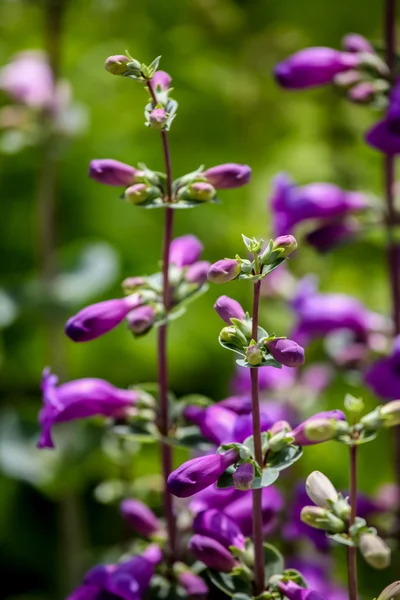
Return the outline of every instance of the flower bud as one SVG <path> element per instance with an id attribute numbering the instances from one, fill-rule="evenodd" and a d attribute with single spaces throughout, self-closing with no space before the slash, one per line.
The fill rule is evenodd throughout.
<path id="1" fill-rule="evenodd" d="M 215 283 L 224 283 L 228 282 L 237 278 L 241 271 L 241 266 L 239 262 L 235 259 L 222 259 L 211 265 L 208 274 L 208 281 Z"/>
<path id="2" fill-rule="evenodd" d="M 289 580 L 285 581 L 280 579 L 279 584 L 279 590 L 282 592 L 283 596 L 289 600 L 326 600 L 325 596 L 321 594 L 316 590 L 302 587 L 293 581 Z"/>
<path id="3" fill-rule="evenodd" d="M 245 491 L 251 489 L 254 478 L 254 467 L 252 463 L 245 463 L 240 465 L 233 474 L 234 487 L 238 490 Z"/>
<path id="4" fill-rule="evenodd" d="M 247 341 L 244 337 L 244 335 L 242 339 L 242 334 L 234 326 L 224 327 L 221 331 L 219 336 L 221 341 L 225 343 L 237 346 L 239 348 L 243 348 Z"/>
<path id="5" fill-rule="evenodd" d="M 362 81 L 362 76 L 360 72 L 355 70 L 350 70 L 348 71 L 342 72 L 338 74 L 334 77 L 334 84 L 340 88 L 344 89 L 348 89 L 352 86 Z"/>
<path id="6" fill-rule="evenodd" d="M 399 600 L 400 598 L 400 581 L 396 581 L 391 584 L 384 589 L 379 595 L 377 600 Z"/>
<path id="7" fill-rule="evenodd" d="M 282 257 L 286 257 L 295 251 L 298 247 L 297 241 L 294 236 L 290 235 L 283 235 L 278 237 L 274 240 L 273 245 L 274 250 L 283 249 L 279 256 Z"/>
<path id="8" fill-rule="evenodd" d="M 329 479 L 322 473 L 318 471 L 315 471 L 309 475 L 306 481 L 306 492 L 310 499 L 319 507 L 330 509 L 331 507 L 331 503 L 335 503 L 338 499 L 338 494 L 335 488 Z"/>
<path id="9" fill-rule="evenodd" d="M 109 72 L 114 75 L 122 75 L 128 71 L 127 64 L 131 62 L 131 59 L 124 55 L 114 55 L 107 58 L 105 62 L 105 69 Z M 140 63 L 138 67 L 140 68 Z"/>
<path id="10" fill-rule="evenodd" d="M 368 564 L 376 569 L 384 569 L 390 565 L 391 557 L 391 553 L 390 549 L 384 541 L 377 535 L 370 533 L 362 533 L 360 536 L 360 541 L 359 545 L 361 553 Z"/>
<path id="11" fill-rule="evenodd" d="M 218 509 L 212 508 L 198 513 L 193 521 L 193 529 L 194 533 L 210 537 L 217 541 L 227 548 L 234 546 L 241 549 L 245 549 L 245 537 L 240 528 L 235 521 Z"/>
<path id="12" fill-rule="evenodd" d="M 291 432 L 291 428 L 290 424 L 286 421 L 282 420 L 275 422 L 269 430 L 272 436 L 280 433 L 283 431 Z"/>
<path id="13" fill-rule="evenodd" d="M 196 284 L 199 286 L 203 285 L 207 280 L 208 272 L 211 264 L 207 261 L 198 261 L 192 265 L 188 267 L 188 268 L 185 274 L 185 278 L 188 283 Z"/>
<path id="14" fill-rule="evenodd" d="M 237 563 L 232 555 L 222 544 L 215 540 L 206 536 L 196 534 L 190 539 L 188 547 L 189 549 L 196 559 L 201 561 L 208 567 L 221 572 L 231 572 Z"/>
<path id="15" fill-rule="evenodd" d="M 188 570 L 185 570 L 178 574 L 178 580 L 179 584 L 183 587 L 187 594 L 191 598 L 195 597 L 199 599 L 203 597 L 206 598 L 208 594 L 208 589 L 207 585 L 203 579 L 198 575 Z"/>
<path id="16" fill-rule="evenodd" d="M 305 506 L 301 511 L 300 517 L 303 522 L 312 527 L 325 530 L 331 533 L 340 533 L 345 531 L 346 527 L 345 523 L 331 512 L 318 506 Z"/>
<path id="17" fill-rule="evenodd" d="M 144 277 L 140 277 L 136 276 L 138 277 L 129 277 L 124 279 L 122 283 L 122 287 L 125 293 L 129 294 L 132 293 L 141 287 L 146 283 L 146 279 Z"/>
<path id="18" fill-rule="evenodd" d="M 289 339 L 278 338 L 266 343 L 266 346 L 271 355 L 279 362 L 283 365 L 289 367 L 297 367 L 303 364 L 305 360 L 304 349 L 294 341 Z"/>
<path id="19" fill-rule="evenodd" d="M 155 196 L 156 188 L 151 187 L 144 183 L 138 183 L 128 187 L 125 191 L 124 196 L 127 201 L 135 205 L 140 204 Z"/>
<path id="20" fill-rule="evenodd" d="M 369 103 L 374 99 L 376 92 L 375 86 L 370 82 L 361 82 L 357 84 L 348 91 L 348 98 L 353 102 L 360 104 L 365 104 Z"/>
<path id="21" fill-rule="evenodd" d="M 158 87 L 161 91 L 167 91 L 171 83 L 172 79 L 170 75 L 164 71 L 160 70 L 159 70 L 157 71 L 156 71 L 152 79 L 151 80 L 151 86 L 156 92 Z"/>
<path id="22" fill-rule="evenodd" d="M 364 37 L 362 35 L 354 33 L 350 33 L 343 38 L 342 43 L 343 48 L 346 52 L 357 53 L 375 53 L 374 49 L 370 42 Z"/>
<path id="23" fill-rule="evenodd" d="M 150 126 L 155 129 L 163 129 L 168 120 L 168 114 L 163 107 L 155 108 L 150 112 L 149 118 Z"/>
<path id="24" fill-rule="evenodd" d="M 330 411 L 325 411 L 316 414 L 298 425 L 290 434 L 295 438 L 295 443 L 301 446 L 310 445 L 330 440 L 334 438 L 338 432 L 341 422 L 346 420 L 343 412 L 339 410 L 334 410 Z"/>
<path id="25" fill-rule="evenodd" d="M 127 317 L 126 317 L 130 331 L 135 335 L 141 335 L 147 332 L 153 325 L 156 318 L 156 312 L 154 308 L 148 305 L 146 306 L 142 306 L 135 309 L 128 313 Z"/>
<path id="26" fill-rule="evenodd" d="M 174 239 L 171 243 L 169 261 L 173 264 L 180 268 L 191 265 L 197 262 L 203 250 L 203 245 L 196 236 L 189 234 Z"/>
<path id="27" fill-rule="evenodd" d="M 142 536 L 148 538 L 160 529 L 160 522 L 154 513 L 143 503 L 135 499 L 124 499 L 120 506 L 120 512 L 131 528 Z"/>
<path id="28" fill-rule="evenodd" d="M 261 348 L 257 345 L 249 345 L 246 351 L 246 361 L 253 366 L 256 366 L 262 363 L 263 358 L 263 354 Z"/>
<path id="29" fill-rule="evenodd" d="M 214 309 L 221 318 L 224 321 L 230 325 L 231 322 L 232 317 L 241 321 L 245 319 L 245 313 L 243 309 L 239 303 L 235 300 L 227 296 L 220 296 L 214 305 Z"/>
<path id="30" fill-rule="evenodd" d="M 142 172 L 129 165 L 113 159 L 95 159 L 90 162 L 89 171 L 89 177 L 90 177 L 100 183 L 113 186 L 129 186 L 135 183 L 136 176 L 142 173 Z"/>
<path id="31" fill-rule="evenodd" d="M 210 168 L 203 172 L 203 175 L 207 180 L 211 184 L 217 189 L 226 189 L 239 187 L 249 183 L 251 176 L 251 169 L 248 165 L 244 165 L 232 163 L 227 163 Z"/>
<path id="32" fill-rule="evenodd" d="M 390 427 L 400 425 L 400 400 L 396 400 L 387 403 L 381 407 L 380 411 L 380 415 L 383 420 L 382 425 L 385 427 Z"/>
<path id="33" fill-rule="evenodd" d="M 206 202 L 212 200 L 216 195 L 216 191 L 214 187 L 210 183 L 206 182 L 195 182 L 186 188 L 185 193 L 188 199 L 198 201 Z"/>

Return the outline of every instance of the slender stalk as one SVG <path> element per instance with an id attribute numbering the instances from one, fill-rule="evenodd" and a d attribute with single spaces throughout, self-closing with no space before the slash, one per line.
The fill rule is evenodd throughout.
<path id="1" fill-rule="evenodd" d="M 386 201 L 386 228 L 388 240 L 387 252 L 391 293 L 393 328 L 394 337 L 400 335 L 400 250 L 395 238 L 396 211 L 395 204 L 395 156 L 385 155 L 383 168 L 384 178 L 384 185 Z M 391 80 L 394 81 L 395 77 L 396 45 L 396 0 L 386 0 L 384 29 L 386 52 L 386 61 L 390 72 Z M 396 479 L 400 490 L 400 426 L 396 428 L 395 447 L 395 451 Z M 397 534 L 400 539 L 400 508 L 399 510 L 397 528 Z"/>
<path id="2" fill-rule="evenodd" d="M 168 374 L 167 351 L 167 335 L 168 327 L 165 323 L 158 329 L 158 371 L 159 393 L 160 402 L 158 427 L 162 436 L 167 438 L 170 424 L 168 400 Z M 161 456 L 164 485 L 164 514 L 167 524 L 170 565 L 174 562 L 176 555 L 176 520 L 173 508 L 173 500 L 167 489 L 167 479 L 172 470 L 172 449 L 169 444 L 161 442 Z M 170 246 L 172 242 L 174 210 L 166 206 L 165 215 L 164 234 L 162 256 L 163 302 L 166 314 L 170 307 L 169 262 Z M 167 180 L 166 201 L 170 202 L 172 198 L 172 174 L 171 161 L 167 133 L 163 129 L 161 133 Z M 157 98 L 149 80 L 147 86 L 154 104 L 157 105 Z"/>
<path id="3" fill-rule="evenodd" d="M 253 499 L 252 511 L 253 523 L 253 538 L 255 555 L 254 564 L 255 594 L 258 595 L 262 593 L 265 587 L 264 576 L 264 559 L 263 536 L 262 509 L 262 489 L 256 489 L 252 491 Z M 263 464 L 260 418 L 259 399 L 258 368 L 251 368 L 250 372 L 251 377 L 252 417 L 253 423 L 253 434 L 255 454 L 255 459 L 262 470 Z M 261 282 L 257 281 L 254 285 L 253 310 L 252 317 L 252 337 L 256 342 L 258 338 L 258 321 L 259 303 Z"/>
<path id="4" fill-rule="evenodd" d="M 349 528 L 354 524 L 357 513 L 357 445 L 350 445 L 350 496 L 351 512 L 349 522 Z M 348 561 L 348 582 L 349 600 L 357 600 L 358 596 L 357 575 L 357 547 L 347 547 Z"/>

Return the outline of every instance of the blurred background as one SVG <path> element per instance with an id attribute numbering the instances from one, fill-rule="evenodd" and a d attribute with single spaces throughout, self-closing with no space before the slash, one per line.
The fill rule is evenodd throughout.
<path id="1" fill-rule="evenodd" d="M 117 449 L 103 438 L 97 423 L 75 423 L 65 429 L 61 451 L 36 451 L 41 370 L 49 364 L 63 381 L 83 377 L 101 377 L 120 387 L 156 379 L 155 332 L 136 341 L 123 326 L 89 344 L 74 344 L 63 335 L 64 320 L 88 303 L 119 296 L 122 278 L 157 271 L 161 245 L 163 212 L 139 210 L 118 199 L 119 190 L 97 184 L 86 176 L 92 158 L 114 158 L 134 165 L 141 161 L 157 171 L 163 167 L 159 134 L 143 127 L 146 96 L 141 85 L 121 77 L 111 77 L 103 68 L 105 57 L 128 50 L 136 58 L 147 63 L 162 54 L 161 68 L 171 73 L 179 110 L 170 133 L 173 172 L 176 177 L 203 165 L 211 166 L 226 162 L 248 163 L 254 170 L 250 186 L 221 193 L 222 205 L 205 205 L 198 210 L 178 211 L 175 234 L 194 233 L 204 242 L 203 258 L 211 261 L 243 251 L 240 234 L 268 237 L 272 234 L 268 206 L 272 176 L 284 170 L 301 184 L 317 181 L 334 182 L 345 188 L 381 195 L 381 157 L 363 144 L 363 133 L 377 117 L 368 109 L 348 104 L 329 88 L 295 94 L 278 89 L 271 74 L 275 63 L 300 48 L 312 45 L 339 47 L 342 35 L 353 30 L 377 42 L 381 36 L 381 2 L 348 2 L 233 0 L 60 0 L 39 1 L 3 0 L 0 4 L 0 65 L 5 66 L 20 51 L 50 49 L 54 69 L 69 83 L 61 95 L 65 106 L 56 133 L 43 133 L 48 124 L 8 110 L 12 103 L 6 93 L 1 92 L 0 173 L 2 217 L 0 221 L 1 270 L 0 289 L 0 597 L 11 600 L 63 598 L 90 565 L 121 538 L 122 527 L 115 504 L 105 502 L 99 483 L 118 477 L 122 467 L 132 477 L 158 472 L 158 452 L 150 445 L 123 464 Z M 170 384 L 177 396 L 196 392 L 218 400 L 228 396 L 235 358 L 222 350 L 217 341 L 220 323 L 212 307 L 222 289 L 214 286 L 170 327 Z M 320 290 L 353 294 L 374 311 L 390 313 L 383 233 L 373 227 L 361 239 L 321 257 L 305 246 L 290 263 L 297 278 L 311 272 L 320 277 Z M 360 490 L 370 494 L 393 478 L 392 439 L 384 434 L 360 450 Z M 296 467 L 296 477 L 322 469 L 340 489 L 347 489 L 347 448 L 330 443 L 306 451 L 304 460 Z M 346 390 L 363 397 L 370 408 L 377 402 L 355 379 L 338 372 L 313 408 L 341 408 Z M 283 301 L 265 297 L 262 307 L 262 321 L 267 329 L 283 335 L 291 330 L 292 315 Z M 399 574 L 399 558 L 396 554 L 392 568 L 378 574 L 362 566 L 361 592 L 370 599 Z M 223 290 L 250 308 L 250 287 L 235 282 Z M 344 548 L 335 549 L 338 581 L 345 581 Z M 315 343 L 308 353 L 309 362 L 323 359 L 323 347 Z M 57 190 L 53 204 L 49 189 Z"/>

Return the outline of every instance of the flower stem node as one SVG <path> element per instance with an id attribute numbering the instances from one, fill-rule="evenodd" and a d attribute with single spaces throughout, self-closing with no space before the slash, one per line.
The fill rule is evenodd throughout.
<path id="1" fill-rule="evenodd" d="M 346 523 L 328 510 L 318 506 L 306 506 L 302 509 L 300 517 L 303 522 L 315 528 L 324 530 L 331 533 L 343 533 L 346 529 Z"/>
<path id="2" fill-rule="evenodd" d="M 373 533 L 361 533 L 360 538 L 359 545 L 361 553 L 368 564 L 376 569 L 384 569 L 390 565 L 391 557 L 391 551 L 387 544 L 378 536 Z"/>

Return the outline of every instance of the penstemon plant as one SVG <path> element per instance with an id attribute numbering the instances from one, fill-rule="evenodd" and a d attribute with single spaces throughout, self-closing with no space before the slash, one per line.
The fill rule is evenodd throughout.
<path id="1" fill-rule="evenodd" d="M 358 600 L 357 547 L 369 565 L 380 570 L 390 564 L 390 547 L 358 513 L 357 464 L 358 446 L 374 440 L 379 430 L 400 425 L 400 401 L 395 399 L 363 416 L 364 402 L 347 394 L 344 405 L 349 418 L 339 409 L 319 412 L 293 425 L 278 412 L 274 417 L 265 413 L 261 404 L 265 373 L 278 371 L 294 385 L 296 369 L 305 363 L 304 347 L 312 337 L 345 327 L 353 333 L 357 345 L 380 326 L 375 318 L 351 298 L 334 298 L 325 316 L 315 288 L 301 286 L 291 303 L 301 316 L 290 339 L 267 331 L 260 323 L 259 313 L 262 286 L 284 273 L 298 245 L 292 231 L 297 224 L 307 218 L 321 221 L 307 241 L 324 252 L 355 231 L 349 218 L 368 207 L 363 196 L 326 184 L 298 188 L 282 175 L 275 182 L 274 201 L 276 237 L 268 241 L 243 235 L 244 255 L 221 259 L 211 265 L 200 258 L 203 246 L 192 234 L 173 239 L 175 210 L 196 208 L 205 203 L 219 203 L 218 191 L 242 186 L 250 182 L 251 170 L 247 165 L 229 163 L 209 168 L 199 168 L 174 180 L 167 134 L 177 116 L 178 104 L 172 97 L 171 77 L 159 68 L 159 56 L 148 66 L 127 54 L 108 57 L 104 66 L 109 73 L 140 83 L 149 95 L 145 110 L 145 126 L 160 131 L 165 167 L 163 174 L 141 163 L 136 167 L 111 159 L 92 160 L 88 176 L 102 184 L 123 188 L 122 198 L 137 208 L 164 210 L 164 226 L 160 273 L 127 277 L 122 284 L 125 296 L 87 306 L 67 321 L 65 332 L 75 342 L 90 342 L 125 321 L 135 339 L 157 329 L 157 390 L 145 385 L 122 390 L 101 379 L 83 379 L 57 385 L 57 377 L 45 369 L 42 382 L 44 404 L 39 416 L 42 431 L 38 446 L 53 448 L 52 429 L 56 423 L 99 415 L 107 418 L 115 435 L 123 442 L 132 438 L 159 443 L 161 454 L 163 513 L 160 519 L 140 500 L 124 496 L 120 509 L 122 516 L 143 541 L 115 561 L 90 570 L 68 600 L 138 600 L 148 593 L 152 598 L 205 597 L 211 588 L 239 600 L 251 599 L 329 600 L 319 589 L 309 588 L 301 569 L 293 568 L 277 548 L 265 540 L 283 503 L 275 484 L 281 473 L 302 458 L 303 448 L 334 440 L 348 445 L 350 469 L 349 496 L 338 492 L 328 476 L 315 470 L 306 480 L 306 492 L 314 504 L 301 507 L 301 521 L 347 547 L 349 600 Z M 276 66 L 276 80 L 285 88 L 300 89 L 334 82 L 353 101 L 388 106 L 387 116 L 367 134 L 367 141 L 385 153 L 388 206 L 387 225 L 390 236 L 391 277 L 395 311 L 395 335 L 398 331 L 398 249 L 394 241 L 393 156 L 400 151 L 398 132 L 398 92 L 394 69 L 394 1 L 387 0 L 387 62 L 381 59 L 366 39 L 356 35 L 347 36 L 343 53 L 329 48 L 311 48 L 298 53 Z M 196 395 L 176 400 L 169 390 L 167 335 L 172 322 L 183 314 L 188 304 L 207 291 L 208 283 L 223 284 L 236 280 L 251 282 L 253 290 L 251 314 L 230 296 L 219 297 L 214 308 L 225 324 L 218 337 L 221 347 L 234 352 L 251 399 L 239 395 L 217 404 Z M 184 446 L 195 454 L 173 471 L 173 447 Z M 378 600 L 399 598 L 399 581 L 383 590 Z M 374 370 L 382 368 L 378 363 L 367 373 L 366 380 L 374 382 Z M 318 199 L 320 194 L 330 199 L 325 206 Z"/>

